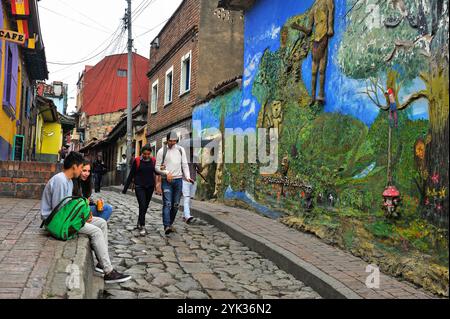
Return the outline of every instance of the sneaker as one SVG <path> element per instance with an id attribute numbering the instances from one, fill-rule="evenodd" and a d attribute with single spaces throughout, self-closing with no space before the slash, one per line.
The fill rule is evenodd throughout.
<path id="1" fill-rule="evenodd" d="M 144 226 L 141 226 L 140 231 L 139 229 L 139 233 L 141 236 L 145 236 L 147 233 L 147 232 Z"/>
<path id="2" fill-rule="evenodd" d="M 99 273 L 104 274 L 103 266 L 99 263 L 97 263 L 97 265 L 95 267 L 95 271 Z"/>
<path id="3" fill-rule="evenodd" d="M 109 274 L 105 274 L 104 278 L 104 282 L 108 284 L 115 283 L 122 283 L 131 279 L 131 276 L 129 275 L 125 275 L 120 273 L 115 270 L 112 270 Z"/>
<path id="4" fill-rule="evenodd" d="M 192 216 L 188 218 L 185 220 L 186 223 L 189 224 L 194 221 L 194 217 Z"/>
<path id="5" fill-rule="evenodd" d="M 166 235 L 168 235 L 173 232 L 173 229 L 170 227 L 166 227 L 164 228 L 165 234 Z"/>

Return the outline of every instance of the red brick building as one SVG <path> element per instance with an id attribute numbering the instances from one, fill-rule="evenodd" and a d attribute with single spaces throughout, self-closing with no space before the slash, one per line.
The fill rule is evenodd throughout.
<path id="1" fill-rule="evenodd" d="M 193 106 L 207 95 L 217 84 L 241 74 L 243 66 L 243 21 L 238 12 L 232 12 L 229 20 L 218 19 L 214 13 L 217 8 L 217 2 L 208 0 L 184 0 L 151 44 L 150 57 L 150 70 L 147 75 L 149 79 L 149 111 L 147 133 L 147 140 L 156 150 L 162 146 L 162 142 L 169 131 L 181 128 L 191 131 L 191 119 Z"/>

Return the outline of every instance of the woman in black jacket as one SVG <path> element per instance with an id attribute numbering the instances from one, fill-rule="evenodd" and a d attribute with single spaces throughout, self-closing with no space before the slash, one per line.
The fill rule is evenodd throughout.
<path id="1" fill-rule="evenodd" d="M 151 147 L 147 144 L 142 148 L 140 157 L 136 157 L 132 165 L 131 170 L 123 189 L 122 193 L 125 195 L 133 179 L 134 180 L 135 188 L 135 192 L 139 206 L 139 216 L 137 226 L 137 228 L 143 237 L 147 234 L 145 227 L 145 216 L 155 188 L 155 158 L 151 156 Z"/>

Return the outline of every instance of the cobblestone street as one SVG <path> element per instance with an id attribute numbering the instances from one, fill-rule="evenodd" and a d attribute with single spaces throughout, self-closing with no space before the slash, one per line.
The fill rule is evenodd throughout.
<path id="1" fill-rule="evenodd" d="M 109 249 L 113 264 L 116 269 L 131 274 L 133 279 L 122 284 L 105 285 L 105 298 L 190 298 L 194 299 L 211 298 L 285 298 L 308 299 L 321 298 L 318 294 L 291 275 L 281 270 L 274 264 L 230 237 L 215 227 L 197 219 L 197 224 L 187 225 L 181 221 L 182 212 L 178 213 L 175 225 L 177 231 L 168 237 L 164 235 L 161 214 L 161 204 L 151 203 L 146 220 L 148 234 L 145 238 L 140 236 L 135 228 L 138 210 L 136 198 L 132 196 L 102 191 L 101 197 L 115 208 L 109 223 Z"/>

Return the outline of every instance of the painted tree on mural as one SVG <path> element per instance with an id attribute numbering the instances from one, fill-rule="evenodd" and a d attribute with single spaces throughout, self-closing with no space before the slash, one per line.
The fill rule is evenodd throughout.
<path id="1" fill-rule="evenodd" d="M 449 151 L 448 147 L 449 129 L 448 62 L 448 0 L 348 0 L 348 9 L 347 17 L 348 27 L 339 50 L 339 64 L 346 75 L 355 79 L 369 79 L 365 92 L 373 103 L 384 111 L 389 108 L 388 100 L 380 97 L 387 88 L 393 88 L 398 92 L 404 87 L 412 84 L 415 79 L 419 78 L 423 81 L 425 88 L 413 93 L 402 101 L 397 101 L 398 109 L 403 110 L 409 107 L 417 100 L 424 99 L 428 102 L 428 110 L 430 127 L 426 141 L 424 161 L 426 172 L 422 174 L 424 195 L 422 205 L 422 215 L 438 225 L 448 226 L 448 173 Z M 385 79 L 386 86 L 381 85 L 381 79 Z"/>

